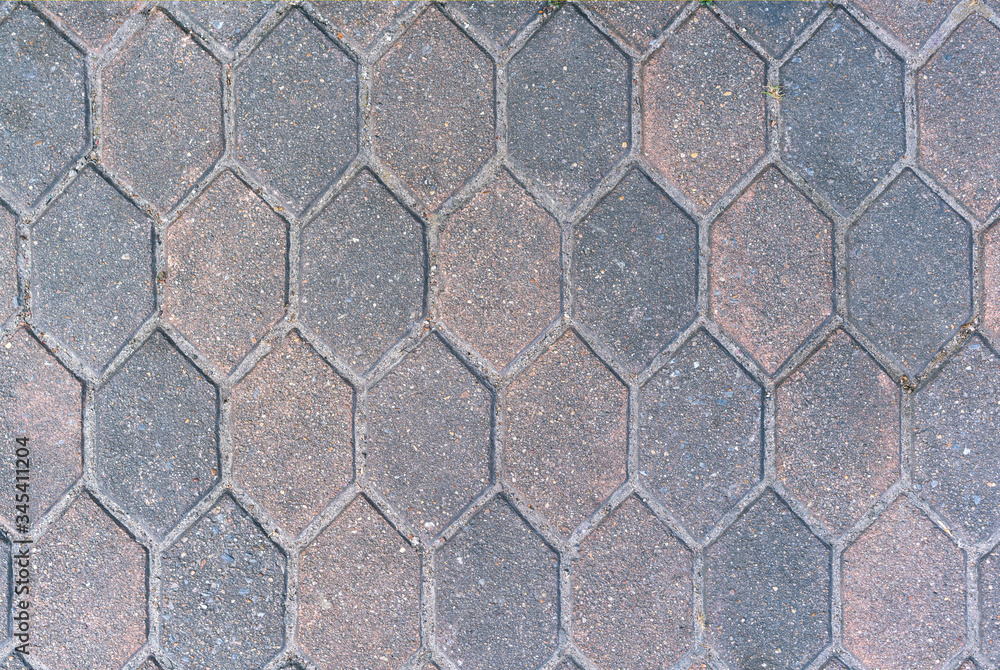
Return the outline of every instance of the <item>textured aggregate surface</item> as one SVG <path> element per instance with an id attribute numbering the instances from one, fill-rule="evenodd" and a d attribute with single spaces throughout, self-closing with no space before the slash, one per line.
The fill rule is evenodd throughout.
<path id="1" fill-rule="evenodd" d="M 1000 664 L 1000 3 L 996 0 L 614 0 L 86 2 L 0 2 L 0 576 L 0 668 L 11 670 L 995 670 Z M 22 547 L 31 546 L 30 653 L 18 641 Z M 30 505 L 16 504 L 17 439 L 30 444 Z"/>

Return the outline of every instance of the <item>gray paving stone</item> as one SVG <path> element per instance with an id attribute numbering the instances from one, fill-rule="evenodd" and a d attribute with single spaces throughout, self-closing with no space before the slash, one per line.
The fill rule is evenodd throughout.
<path id="1" fill-rule="evenodd" d="M 216 0 L 185 2 L 181 8 L 197 21 L 211 34 L 228 48 L 233 49 L 239 42 L 265 15 L 273 3 L 260 0 L 247 1 Z"/>
<path id="2" fill-rule="evenodd" d="M 695 317 L 697 273 L 697 225 L 642 173 L 633 170 L 576 228 L 572 270 L 575 316 L 614 349 L 635 373 L 642 369 Z"/>
<path id="3" fill-rule="evenodd" d="M 858 6 L 884 28 L 914 50 L 919 50 L 927 39 L 938 27 L 956 5 L 952 0 L 855 0 Z"/>
<path id="4" fill-rule="evenodd" d="M 540 666 L 556 649 L 558 625 L 557 556 L 502 498 L 498 498 L 481 510 L 462 531 L 445 544 L 437 557 L 437 638 L 443 651 L 452 661 L 467 667 L 512 670 Z"/>
<path id="5" fill-rule="evenodd" d="M 527 1 L 519 2 L 512 2 L 508 0 L 476 0 L 467 2 L 450 2 L 449 5 L 453 5 L 461 9 L 464 14 L 501 47 L 508 45 L 518 31 L 538 15 L 544 7 L 543 3 Z"/>
<path id="6" fill-rule="evenodd" d="M 905 129 L 903 115 L 903 63 L 843 10 L 836 10 L 781 71 L 782 104 L 786 122 L 782 151 L 785 157 L 809 183 L 829 197 L 845 213 L 851 212 L 905 152 Z"/>
<path id="7" fill-rule="evenodd" d="M 237 113 L 237 158 L 278 191 L 294 213 L 300 213 L 340 172 L 357 152 L 357 65 L 299 11 L 294 9 L 236 71 L 234 75 Z"/>
<path id="8" fill-rule="evenodd" d="M 284 637 L 283 625 L 286 558 L 244 511 L 227 494 L 170 548 L 163 553 L 161 646 L 186 667 L 210 667 L 226 670 L 260 667 L 281 648 Z"/>
<path id="9" fill-rule="evenodd" d="M 18 309 L 18 291 L 16 257 L 17 247 L 17 232 L 15 227 L 16 221 L 15 217 L 5 209 L 0 206 L 0 322 L 4 321 Z"/>
<path id="10" fill-rule="evenodd" d="M 741 33 L 756 41 L 775 57 L 781 57 L 799 34 L 809 25 L 824 6 L 824 2 L 811 2 L 795 0 L 767 1 L 755 0 L 737 0 L 719 3 L 718 7 L 736 23 Z"/>
<path id="11" fill-rule="evenodd" d="M 316 329 L 339 354 L 358 370 L 367 370 L 423 314 L 424 298 L 425 251 L 421 225 L 370 172 L 364 171 L 304 230 L 302 248 L 302 315 L 305 322 Z"/>
<path id="12" fill-rule="evenodd" d="M 158 537 L 162 537 L 174 527 L 181 517 L 217 480 L 219 473 L 216 416 L 216 390 L 169 341 L 157 330 L 96 393 L 96 423 L 95 468 L 98 481 L 126 510 L 137 517 Z"/>
<path id="13" fill-rule="evenodd" d="M 905 368 L 915 373 L 921 370 L 938 349 L 969 318 L 971 309 L 971 240 L 969 226 L 911 172 L 905 171 L 879 198 L 848 233 L 849 312 L 864 332 Z"/>
<path id="14" fill-rule="evenodd" d="M 375 37 L 381 34 L 397 16 L 407 9 L 412 3 L 399 0 L 317 0 L 312 4 L 324 18 L 348 35 L 362 48 L 374 47 Z"/>
<path id="15" fill-rule="evenodd" d="M 979 571 L 979 576 L 981 580 L 982 598 L 981 606 L 982 628 L 982 647 L 985 654 L 996 663 L 1000 656 L 1000 556 L 995 550 L 981 560 Z"/>
<path id="16" fill-rule="evenodd" d="M 100 51 L 140 3 L 123 1 L 107 2 L 93 2 L 86 4 L 73 0 L 47 0 L 36 4 L 55 14 L 70 30 L 78 35 L 93 50 Z"/>
<path id="17" fill-rule="evenodd" d="M 645 51 L 667 26 L 682 7 L 683 3 L 670 0 L 639 0 L 631 2 L 621 2 L 616 0 L 590 2 L 586 5 L 606 21 L 627 41 L 640 52 Z"/>
<path id="18" fill-rule="evenodd" d="M 34 318 L 43 330 L 51 333 L 95 370 L 101 370 L 154 308 L 152 273 L 152 222 L 91 168 L 86 168 L 33 227 L 32 236 L 33 257 L 31 283 Z"/>
<path id="19" fill-rule="evenodd" d="M 512 158 L 555 195 L 563 207 L 570 207 L 587 191 L 591 189 L 626 151 L 629 141 L 628 59 L 605 38 L 575 9 L 567 5 L 553 15 L 540 31 L 515 56 L 509 66 L 508 108 L 509 124 L 509 150 Z"/>
<path id="20" fill-rule="evenodd" d="M 84 56 L 59 35 L 48 23 L 26 6 L 18 6 L 0 26 L 0 59 L 5 65 L 0 71 L 0 188 L 12 195 L 18 203 L 27 206 L 33 204 L 85 149 L 88 135 L 85 90 L 86 83 Z"/>

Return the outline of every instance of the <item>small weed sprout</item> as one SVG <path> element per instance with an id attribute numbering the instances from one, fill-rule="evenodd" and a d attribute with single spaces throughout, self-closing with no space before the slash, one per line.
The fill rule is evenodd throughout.
<path id="1" fill-rule="evenodd" d="M 776 100 L 781 100 L 784 96 L 784 92 L 781 86 L 775 86 L 769 85 L 764 88 L 764 93 L 769 96 Z"/>

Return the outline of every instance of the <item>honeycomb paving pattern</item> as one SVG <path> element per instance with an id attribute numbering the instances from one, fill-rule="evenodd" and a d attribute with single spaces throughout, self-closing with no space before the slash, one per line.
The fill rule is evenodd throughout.
<path id="1" fill-rule="evenodd" d="M 1000 146 L 995 91 L 1000 83 L 1000 4 L 995 0 L 522 0 L 310 0 L 94 2 L 22 1 L 0 4 L 0 463 L 0 629 L 7 633 L 0 669 L 59 670 L 990 670 L 1000 662 L 1000 256 Z M 28 608 L 16 592 L 21 547 L 32 547 Z M 21 608 L 32 613 L 30 654 L 15 652 Z M 30 502 L 18 502 L 17 471 L 30 470 Z"/>

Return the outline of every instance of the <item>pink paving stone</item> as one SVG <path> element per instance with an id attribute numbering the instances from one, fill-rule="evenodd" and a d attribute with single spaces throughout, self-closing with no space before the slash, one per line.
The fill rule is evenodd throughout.
<path id="1" fill-rule="evenodd" d="M 572 331 L 562 337 L 513 383 L 507 392 L 508 440 L 505 451 L 510 481 L 525 494 L 536 509 L 547 516 L 561 533 L 568 535 L 598 507 L 625 479 L 627 408 L 627 391 L 620 381 Z"/>
<path id="2" fill-rule="evenodd" d="M 831 314 L 833 289 L 831 223 L 776 169 L 770 168 L 712 224 L 710 275 L 711 316 L 769 372 L 773 373 L 807 336 Z"/>
<path id="3" fill-rule="evenodd" d="M 84 493 L 33 548 L 33 580 L 31 592 L 35 618 L 31 633 L 31 649 L 48 667 L 63 670 L 117 670 L 146 640 L 146 551 L 111 520 L 91 498 Z"/>
<path id="4" fill-rule="evenodd" d="M 917 507 L 902 498 L 891 505 L 883 514 L 843 555 L 843 637 L 845 647 L 869 668 L 883 670 L 906 670 L 912 668 L 937 670 L 963 645 L 965 637 L 965 571 L 962 553 Z"/>
<path id="5" fill-rule="evenodd" d="M 995 225 L 983 235 L 983 282 L 984 286 L 983 305 L 983 320 L 985 328 L 993 333 L 994 341 L 1000 341 L 1000 225 Z"/>
<path id="6" fill-rule="evenodd" d="M 926 168 L 980 218 L 986 219 L 1000 202 L 1000 167 L 996 161 L 1000 151 L 1000 108 L 995 103 L 996 91 L 1000 84 L 1000 31 L 984 18 L 973 16 L 962 24 L 917 76 L 920 141 L 920 161 Z"/>
<path id="7" fill-rule="evenodd" d="M 417 20 L 375 67 L 373 121 L 376 152 L 431 209 L 436 209 L 490 157 L 494 149 L 493 66 L 489 58 L 437 9 L 432 7 Z"/>
<path id="8" fill-rule="evenodd" d="M 322 17 L 342 31 L 363 48 L 374 46 L 375 37 L 382 33 L 399 14 L 412 3 L 399 0 L 317 0 L 313 4 Z"/>
<path id="9" fill-rule="evenodd" d="M 659 668 L 672 666 L 693 642 L 692 609 L 691 554 L 636 497 L 631 497 L 584 540 L 573 571 L 574 619 L 574 635 L 577 643 L 590 659 L 603 668 Z"/>
<path id="10" fill-rule="evenodd" d="M 807 362 L 776 389 L 776 467 L 779 478 L 816 514 L 839 533 L 848 529 L 899 476 L 899 389 L 888 375 L 843 331 L 838 330 Z"/>
<path id="11" fill-rule="evenodd" d="M 82 391 L 80 383 L 24 329 L 20 329 L 0 344 L 0 430 L 7 448 L 4 457 L 4 471 L 11 474 L 0 482 L 0 496 L 4 502 L 2 513 L 9 524 L 14 521 L 15 483 L 15 439 L 27 437 L 30 451 L 30 495 L 29 518 L 35 523 L 81 474 L 81 447 Z"/>
<path id="12" fill-rule="evenodd" d="M 957 3 L 952 0 L 854 0 L 857 4 L 876 22 L 914 50 L 919 50 L 930 36 L 940 25 Z"/>
<path id="13" fill-rule="evenodd" d="M 369 668 L 373 670 L 395 670 L 419 647 L 420 575 L 420 559 L 416 552 L 364 498 L 357 498 L 302 554 L 299 582 L 300 594 L 298 628 L 300 642 L 322 670 L 339 670 L 343 668 Z"/>
<path id="14" fill-rule="evenodd" d="M 233 425 L 233 476 L 278 522 L 291 535 L 297 535 L 353 477 L 352 427 L 353 391 L 297 334 L 291 333 L 233 389 L 230 402 Z"/>
<path id="15" fill-rule="evenodd" d="M 179 329 L 224 370 L 234 368 L 284 312 L 286 225 L 264 202 L 227 170 L 171 227 L 166 235 L 167 273 L 165 290 L 165 319 Z"/>
<path id="16" fill-rule="evenodd" d="M 706 210 L 765 152 L 764 103 L 764 63 L 708 10 L 699 10 L 679 29 L 670 35 L 646 66 L 643 81 L 644 109 L 644 154 L 669 179 L 678 185 L 700 209 Z"/>
<path id="17" fill-rule="evenodd" d="M 17 232 L 15 226 L 16 219 L 5 209 L 0 206 L 0 324 L 17 310 L 18 294 L 16 256 L 17 247 L 16 242 Z"/>
<path id="18" fill-rule="evenodd" d="M 220 65 L 187 34 L 162 12 L 156 11 L 150 15 L 148 25 L 134 37 L 105 69 L 103 76 L 103 159 L 107 166 L 162 211 L 169 210 L 215 161 L 222 151 L 222 85 Z"/>
<path id="19" fill-rule="evenodd" d="M 556 317 L 559 311 L 561 270 L 560 255 L 560 234 L 558 224 L 503 170 L 497 178 L 461 209 L 450 217 L 441 233 L 438 260 L 440 271 L 439 310 L 442 320 L 501 370 Z"/>
<path id="20" fill-rule="evenodd" d="M 81 2 L 56 0 L 39 3 L 41 7 L 55 14 L 64 24 L 83 39 L 87 46 L 96 51 L 100 51 L 117 31 L 139 3 L 135 2 L 94 2 L 87 4 Z"/>

